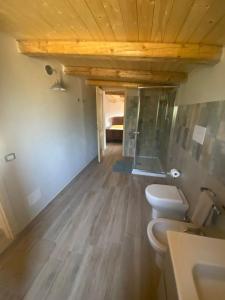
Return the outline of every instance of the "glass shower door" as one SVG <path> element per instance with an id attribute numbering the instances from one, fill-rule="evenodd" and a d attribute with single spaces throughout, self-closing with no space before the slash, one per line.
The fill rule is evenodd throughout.
<path id="1" fill-rule="evenodd" d="M 167 142 L 169 141 L 170 123 L 168 119 L 169 105 L 170 100 L 167 94 L 161 90 L 148 90 L 144 89 L 140 90 L 139 99 L 139 113 L 137 117 L 136 136 L 136 144 L 134 160 L 134 173 L 149 173 L 150 176 L 152 173 L 156 176 L 165 176 L 165 171 L 166 167 L 164 163 L 166 162 L 166 154 L 164 150 L 167 149 Z"/>

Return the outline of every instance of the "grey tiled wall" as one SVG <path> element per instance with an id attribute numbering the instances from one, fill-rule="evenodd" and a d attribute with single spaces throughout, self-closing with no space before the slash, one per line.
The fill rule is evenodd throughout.
<path id="1" fill-rule="evenodd" d="M 220 200 L 225 204 L 225 101 L 219 101 L 217 102 L 210 102 L 201 104 L 187 105 L 178 107 L 177 117 L 174 132 L 172 138 L 172 143 L 171 152 L 169 158 L 169 163 L 170 167 L 175 167 L 181 170 L 182 174 L 181 178 L 176 183 L 181 186 L 182 189 L 191 203 L 191 208 L 193 209 L 199 194 L 201 186 L 207 186 L 211 188 L 217 193 Z M 206 127 L 206 135 L 203 145 L 202 145 L 192 140 L 194 125 L 200 125 Z"/>
<path id="2" fill-rule="evenodd" d="M 135 149 L 135 137 L 134 133 L 136 130 L 137 123 L 138 107 L 139 98 L 137 95 L 129 94 L 128 94 L 126 99 L 125 106 L 125 118 L 124 123 L 125 121 L 124 132 L 124 156 L 131 157 L 135 156 L 134 155 Z"/>

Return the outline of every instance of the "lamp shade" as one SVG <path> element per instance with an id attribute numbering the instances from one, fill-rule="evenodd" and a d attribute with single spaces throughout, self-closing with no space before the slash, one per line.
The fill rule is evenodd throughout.
<path id="1" fill-rule="evenodd" d="M 56 91 L 66 91 L 66 88 L 64 84 L 60 79 L 60 81 L 58 80 L 57 82 L 52 85 L 50 89 Z"/>

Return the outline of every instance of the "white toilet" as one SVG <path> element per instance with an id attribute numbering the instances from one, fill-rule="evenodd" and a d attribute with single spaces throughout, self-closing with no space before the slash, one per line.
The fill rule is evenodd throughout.
<path id="1" fill-rule="evenodd" d="M 159 218 L 167 218 L 172 219 L 183 220 L 186 213 L 189 207 L 188 203 L 186 199 L 181 190 L 176 187 L 176 186 L 156 184 L 153 184 L 146 187 L 145 193 L 147 200 L 152 207 L 152 219 Z"/>
<path id="2" fill-rule="evenodd" d="M 191 217 L 191 223 L 178 221 L 176 220 L 171 220 L 163 218 L 154 219 L 149 222 L 147 229 L 147 234 L 151 245 L 156 252 L 156 263 L 161 269 L 163 261 L 165 253 L 166 253 L 168 244 L 167 239 L 167 231 L 173 231 L 184 232 L 187 230 L 191 231 L 191 230 L 200 228 L 205 225 L 205 223 L 208 219 L 212 213 L 213 202 L 211 196 L 206 192 L 202 192 L 198 200 L 197 204 Z"/>

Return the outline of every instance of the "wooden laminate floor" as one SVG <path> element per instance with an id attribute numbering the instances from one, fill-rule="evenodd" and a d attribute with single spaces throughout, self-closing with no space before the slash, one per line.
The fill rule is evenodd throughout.
<path id="1" fill-rule="evenodd" d="M 158 277 L 158 272 L 154 263 L 154 253 L 149 244 L 146 233 L 147 224 L 150 218 L 150 209 L 145 199 L 144 190 L 146 185 L 155 182 L 162 182 L 162 179 L 152 178 L 112 172 L 112 165 L 121 155 L 121 145 L 109 145 L 103 163 L 99 164 L 95 161 L 90 164 L 27 228 L 20 236 L 15 243 L 0 256 L 0 300 L 10 300 L 18 299 L 35 300 L 140 300 L 156 300 L 156 288 Z"/>

